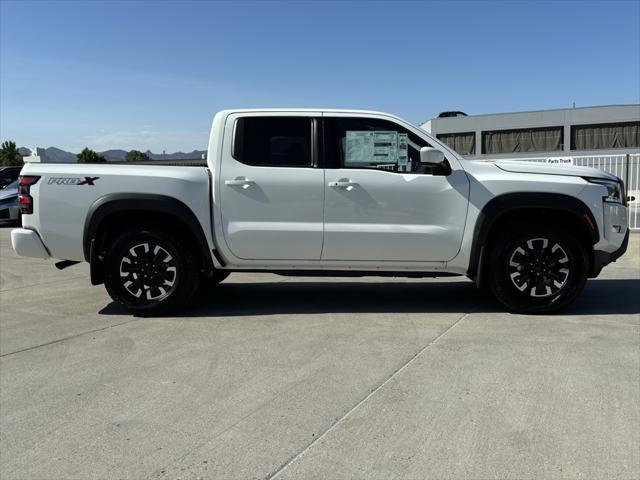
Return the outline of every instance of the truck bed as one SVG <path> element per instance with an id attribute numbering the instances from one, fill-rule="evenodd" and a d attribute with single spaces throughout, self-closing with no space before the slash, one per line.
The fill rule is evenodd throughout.
<path id="1" fill-rule="evenodd" d="M 71 260 L 84 260 L 86 251 L 83 243 L 86 220 L 95 206 L 112 198 L 117 198 L 133 194 L 142 194 L 173 198 L 187 206 L 195 214 L 211 242 L 210 199 L 210 182 L 206 163 L 177 162 L 173 165 L 169 162 L 130 162 L 126 163 L 72 164 L 26 163 L 21 175 L 38 176 L 38 181 L 30 188 L 34 199 L 34 214 L 22 216 L 25 227 L 39 232 L 52 257 Z M 136 202 L 131 200 L 131 209 L 136 209 Z"/>

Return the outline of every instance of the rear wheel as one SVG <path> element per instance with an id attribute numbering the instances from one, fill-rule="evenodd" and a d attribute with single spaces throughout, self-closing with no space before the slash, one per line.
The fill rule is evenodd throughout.
<path id="1" fill-rule="evenodd" d="M 489 286 L 497 299 L 513 311 L 523 313 L 547 313 L 559 310 L 572 302 L 580 293 L 585 285 L 589 269 L 589 262 L 585 248 L 573 238 L 554 228 L 520 228 L 512 235 L 503 237 L 495 243 L 492 252 L 492 267 L 489 276 Z"/>
<path id="2" fill-rule="evenodd" d="M 188 246 L 181 238 L 159 230 L 149 229 L 133 229 L 125 232 L 118 237 L 107 253 L 105 260 L 105 286 L 112 299 L 125 307 L 131 312 L 138 315 L 158 315 L 168 313 L 185 304 L 192 296 L 198 285 L 199 275 L 196 259 L 192 253 L 193 249 Z"/>

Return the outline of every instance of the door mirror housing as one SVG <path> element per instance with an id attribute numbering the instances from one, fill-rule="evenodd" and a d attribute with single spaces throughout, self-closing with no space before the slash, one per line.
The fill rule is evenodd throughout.
<path id="1" fill-rule="evenodd" d="M 443 163 L 445 159 L 445 155 L 441 150 L 431 147 L 422 147 L 420 150 L 420 163 L 424 164 L 435 165 L 439 165 Z"/>

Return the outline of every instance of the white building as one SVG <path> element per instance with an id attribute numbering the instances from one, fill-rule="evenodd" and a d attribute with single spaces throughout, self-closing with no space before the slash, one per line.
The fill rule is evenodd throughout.
<path id="1" fill-rule="evenodd" d="M 476 115 L 467 115 L 462 112 L 444 112 L 420 126 L 434 135 L 464 157 L 471 159 L 506 159 L 569 164 L 599 168 L 618 176 L 624 181 L 630 198 L 629 207 L 629 224 L 632 229 L 640 231 L 640 104 L 633 104 L 522 112 Z"/>
<path id="2" fill-rule="evenodd" d="M 467 115 L 461 112 L 445 112 L 421 125 L 422 128 L 434 135 L 462 155 L 469 158 L 513 158 L 616 155 L 640 152 L 640 104 L 632 104 L 521 112 L 478 115 Z"/>

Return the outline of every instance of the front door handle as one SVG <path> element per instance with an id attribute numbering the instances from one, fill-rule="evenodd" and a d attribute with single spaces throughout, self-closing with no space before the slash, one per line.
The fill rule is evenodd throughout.
<path id="1" fill-rule="evenodd" d="M 255 183 L 254 181 L 248 178 L 244 177 L 237 177 L 234 179 L 225 180 L 225 185 L 232 186 L 240 186 L 246 189 Z"/>
<path id="2" fill-rule="evenodd" d="M 341 188 L 349 190 L 353 189 L 354 187 L 358 186 L 358 182 L 354 182 L 349 179 L 340 179 L 340 180 L 328 183 L 329 188 L 330 187 L 337 188 Z"/>

